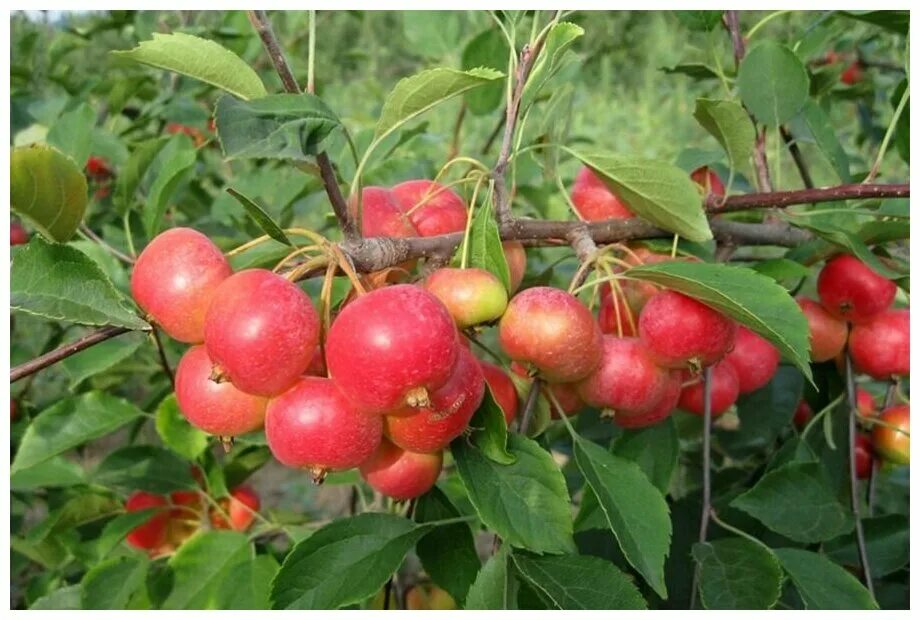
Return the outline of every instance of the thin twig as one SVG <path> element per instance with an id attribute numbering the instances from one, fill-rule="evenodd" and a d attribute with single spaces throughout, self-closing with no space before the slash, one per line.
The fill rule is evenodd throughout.
<path id="1" fill-rule="evenodd" d="M 175 387 L 175 377 L 167 358 L 163 344 L 158 329 L 155 325 L 151 324 L 151 331 L 158 353 L 161 365 L 165 373 L 168 377 L 172 386 Z"/>
<path id="2" fill-rule="evenodd" d="M 704 368 L 703 377 L 704 401 L 702 458 L 702 502 L 701 521 L 699 533 L 699 543 L 703 545 L 707 541 L 709 519 L 711 515 L 711 438 L 712 416 L 712 366 Z M 692 588 L 690 610 L 695 607 L 700 575 L 699 564 L 695 569 Z"/>
<path id="3" fill-rule="evenodd" d="M 797 204 L 810 204 L 857 199 L 882 198 L 905 198 L 910 196 L 910 186 L 906 183 L 901 184 L 845 184 L 829 187 L 784 191 L 762 192 L 735 195 L 724 198 L 712 195 L 706 196 L 705 205 L 708 211 L 720 213 L 770 207 L 781 208 Z"/>
<path id="4" fill-rule="evenodd" d="M 109 339 L 133 331 L 125 327 L 108 326 L 99 329 L 71 343 L 67 344 L 11 369 L 10 374 L 10 384 L 46 368 L 68 357 Z"/>
<path id="5" fill-rule="evenodd" d="M 813 182 L 802 153 L 794 137 L 786 126 L 780 126 L 781 135 L 790 153 L 806 188 L 814 188 Z"/>
<path id="6" fill-rule="evenodd" d="M 542 380 L 538 377 L 534 377 L 525 400 L 520 411 L 520 423 L 518 431 L 521 435 L 526 435 L 532 420 L 537 401 L 542 387 Z"/>
<path id="7" fill-rule="evenodd" d="M 86 224 L 81 223 L 79 228 L 80 232 L 107 251 L 115 257 L 123 262 L 130 264 L 134 264 L 136 259 L 123 253 L 112 246 L 94 232 Z"/>

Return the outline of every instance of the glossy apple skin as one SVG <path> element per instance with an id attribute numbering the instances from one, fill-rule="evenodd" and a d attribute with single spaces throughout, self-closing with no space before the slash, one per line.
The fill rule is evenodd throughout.
<path id="1" fill-rule="evenodd" d="M 480 359 L 478 362 L 486 382 L 496 403 L 501 408 L 505 418 L 506 424 L 510 426 L 516 415 L 519 407 L 519 401 L 515 385 L 506 372 L 498 366 Z"/>
<path id="2" fill-rule="evenodd" d="M 167 529 L 170 511 L 164 509 L 153 514 L 148 521 L 132 530 L 126 537 L 127 543 L 136 548 L 150 550 L 160 547 L 167 542 Z M 136 512 L 148 509 L 156 509 L 168 507 L 168 500 L 163 496 L 141 491 L 135 491 L 127 500 L 125 506 L 127 512 Z"/>
<path id="3" fill-rule="evenodd" d="M 28 243 L 30 238 L 29 234 L 23 226 L 18 221 L 10 221 L 10 246 L 22 245 Z"/>
<path id="4" fill-rule="evenodd" d="M 719 197 L 725 197 L 725 188 L 721 179 L 717 173 L 706 165 L 695 170 L 691 174 L 691 179 L 704 190 L 704 195 L 712 194 Z"/>
<path id="5" fill-rule="evenodd" d="M 359 469 L 362 477 L 372 488 L 384 495 L 400 501 L 404 501 L 418 497 L 429 491 L 435 484 L 441 471 L 443 457 L 442 452 L 428 453 L 416 453 L 405 450 L 384 439 L 375 454 L 362 464 Z"/>
<path id="6" fill-rule="evenodd" d="M 361 232 L 364 237 L 392 237 L 403 238 L 417 236 L 417 232 L 403 212 L 396 198 L 390 190 L 382 187 L 370 186 L 362 189 L 362 201 Z M 348 205 L 352 217 L 357 217 L 357 200 L 353 198 Z"/>
<path id="7" fill-rule="evenodd" d="M 817 290 L 821 303 L 831 314 L 839 319 L 856 323 L 867 322 L 890 307 L 896 294 L 897 288 L 893 282 L 876 273 L 863 262 L 851 255 L 841 254 L 829 260 L 818 275 Z"/>
<path id="8" fill-rule="evenodd" d="M 835 358 L 843 349 L 847 342 L 848 331 L 846 323 L 832 315 L 819 303 L 813 300 L 805 298 L 797 298 L 797 302 L 806 318 L 809 326 L 809 336 L 811 352 L 811 360 L 815 362 L 824 362 Z"/>
<path id="9" fill-rule="evenodd" d="M 441 268 L 431 273 L 424 282 L 424 287 L 444 304 L 459 328 L 463 329 L 496 320 L 504 313 L 508 303 L 507 291 L 499 279 L 489 271 L 479 268 Z"/>
<path id="10" fill-rule="evenodd" d="M 333 322 L 326 343 L 326 362 L 330 375 L 359 409 L 368 413 L 386 414 L 402 407 L 406 402 L 407 393 L 422 388 L 430 392 L 442 386 L 451 376 L 459 349 L 457 329 L 449 312 L 434 295 L 417 286 L 401 284 L 375 290 L 359 297 L 347 305 Z"/>
<path id="11" fill-rule="evenodd" d="M 226 280 L 215 293 L 215 299 L 208 311 L 205 327 L 205 343 L 208 354 L 239 390 L 258 396 L 276 396 L 292 386 L 309 366 L 319 341 L 320 321 L 310 299 L 299 287 L 280 276 L 264 269 L 250 269 L 235 274 Z"/>
<path id="12" fill-rule="evenodd" d="M 640 415 L 626 415 L 622 412 L 613 418 L 615 424 L 624 429 L 633 429 L 651 426 L 660 422 L 670 416 L 677 407 L 682 385 L 681 372 L 677 370 L 671 370 L 669 381 L 661 398 L 654 408 L 648 412 Z"/>
<path id="13" fill-rule="evenodd" d="M 507 264 L 509 268 L 510 284 L 510 289 L 511 293 L 515 292 L 519 289 L 524 277 L 526 270 L 527 258 L 526 251 L 522 243 L 518 241 L 504 241 L 502 244 Z"/>
<path id="14" fill-rule="evenodd" d="M 910 318 L 908 309 L 885 311 L 869 322 L 853 326 L 849 339 L 849 351 L 857 370 L 879 380 L 884 380 L 894 377 L 910 375 Z"/>
<path id="15" fill-rule="evenodd" d="M 167 334 L 179 341 L 189 343 L 201 343 L 204 339 L 204 327 L 206 314 L 219 286 L 232 275 L 232 269 L 221 251 L 204 235 L 190 228 L 173 228 L 160 234 L 149 243 L 137 259 L 131 275 L 131 290 L 134 300 Z"/>
<path id="16" fill-rule="evenodd" d="M 442 589 L 432 584 L 425 585 L 417 584 L 408 590 L 406 594 L 406 608 L 409 610 L 453 610 L 457 609 L 456 603 L 449 593 Z"/>
<path id="17" fill-rule="evenodd" d="M 420 408 L 404 407 L 385 417 L 385 432 L 392 442 L 403 449 L 421 453 L 432 453 L 446 448 L 451 441 L 463 433 L 482 401 L 485 390 L 485 379 L 477 360 L 467 349 L 461 348 L 453 372 L 445 384 L 430 393 L 430 406 Z"/>
<path id="18" fill-rule="evenodd" d="M 467 223 L 467 208 L 462 199 L 452 190 L 437 182 L 426 180 L 410 180 L 392 187 L 391 191 L 400 209 L 406 216 L 421 236 L 433 236 L 464 231 Z"/>
<path id="19" fill-rule="evenodd" d="M 908 465 L 910 461 L 910 410 L 909 405 L 897 405 L 884 410 L 879 416 L 879 420 L 893 427 L 888 427 L 878 424 L 873 427 L 872 434 L 872 443 L 875 453 L 888 462 L 903 465 Z"/>
<path id="20" fill-rule="evenodd" d="M 712 366 L 711 413 L 713 418 L 720 416 L 736 403 L 739 393 L 739 383 L 738 374 L 734 366 L 726 359 Z M 682 389 L 678 404 L 680 409 L 700 416 L 704 416 L 704 387 L 701 375 L 696 382 L 688 385 Z M 691 380 L 688 372 L 684 376 L 686 380 Z"/>
<path id="21" fill-rule="evenodd" d="M 575 179 L 571 193 L 571 200 L 580 218 L 586 221 L 598 221 L 610 219 L 627 219 L 635 216 L 624 202 L 614 194 L 600 178 L 588 167 L 582 167 Z"/>
<path id="22" fill-rule="evenodd" d="M 799 403 L 794 413 L 793 420 L 794 426 L 800 430 L 805 428 L 813 416 L 813 411 L 809 404 L 803 399 Z"/>
<path id="23" fill-rule="evenodd" d="M 267 403 L 267 399 L 242 392 L 229 381 L 218 383 L 210 379 L 213 364 L 204 346 L 198 345 L 190 348 L 182 357 L 176 370 L 175 379 L 175 391 L 180 411 L 192 425 L 210 434 L 225 437 L 231 437 L 253 431 L 262 427 Z"/>
<path id="24" fill-rule="evenodd" d="M 739 326 L 736 335 L 734 347 L 724 359 L 732 364 L 737 372 L 739 394 L 746 394 L 761 388 L 768 384 L 775 374 L 780 361 L 779 351 L 767 340 L 743 326 Z"/>
<path id="25" fill-rule="evenodd" d="M 502 348 L 511 359 L 525 364 L 533 364 L 547 381 L 562 383 L 574 382 L 582 379 L 594 370 L 600 362 L 602 347 L 602 334 L 592 314 L 577 298 L 559 289 L 548 287 L 535 287 L 522 291 L 512 298 L 499 324 L 499 342 Z"/>
<path id="26" fill-rule="evenodd" d="M 626 411 L 626 415 L 640 415 L 648 412 L 655 408 L 666 390 L 670 375 L 667 370 L 657 365 L 638 338 L 620 338 L 612 336 L 603 336 L 603 351 L 600 364 L 589 376 L 577 384 L 577 391 L 583 401 L 592 406 L 620 412 Z"/>
<path id="27" fill-rule="evenodd" d="M 869 478 L 873 465 L 872 443 L 869 437 L 862 433 L 858 433 L 855 438 L 855 442 L 852 456 L 855 460 L 856 475 L 858 479 L 864 480 Z"/>
<path id="28" fill-rule="evenodd" d="M 343 470 L 356 467 L 372 455 L 379 445 L 383 433 L 381 417 L 362 413 L 346 398 L 332 380 L 318 377 L 304 377 L 287 391 L 269 402 L 265 422 L 266 439 L 274 457 L 284 465 L 297 468 L 309 468 L 313 470 Z"/>
<path id="29" fill-rule="evenodd" d="M 216 529 L 231 529 L 235 531 L 243 532 L 249 529 L 255 519 L 253 512 L 260 510 L 261 504 L 259 496 L 250 486 L 241 486 L 234 489 L 228 498 L 224 498 L 220 500 L 221 507 L 229 518 L 229 522 L 218 510 L 212 509 L 210 518 L 212 526 Z"/>
<path id="30" fill-rule="evenodd" d="M 683 368 L 692 363 L 705 367 L 722 359 L 731 349 L 734 344 L 737 326 L 734 321 L 694 299 L 673 291 L 666 290 L 655 295 L 645 306 L 639 316 L 639 337 L 658 363 L 668 368 Z"/>
<path id="31" fill-rule="evenodd" d="M 871 393 L 861 387 L 857 387 L 856 391 L 857 413 L 864 418 L 874 418 L 877 412 L 875 400 Z"/>

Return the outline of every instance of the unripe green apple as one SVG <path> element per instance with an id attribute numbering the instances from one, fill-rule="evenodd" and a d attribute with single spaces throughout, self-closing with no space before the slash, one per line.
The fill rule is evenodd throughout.
<path id="1" fill-rule="evenodd" d="M 504 286 L 495 275 L 485 269 L 477 268 L 460 269 L 456 268 L 442 268 L 431 273 L 425 281 L 424 287 L 442 302 L 461 329 L 493 321 L 501 317 L 508 305 L 508 295 Z"/>

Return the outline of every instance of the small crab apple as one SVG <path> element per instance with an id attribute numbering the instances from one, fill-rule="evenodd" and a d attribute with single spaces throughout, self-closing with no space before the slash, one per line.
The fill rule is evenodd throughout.
<path id="1" fill-rule="evenodd" d="M 145 523 L 131 530 L 126 537 L 128 544 L 136 548 L 148 550 L 154 550 L 164 545 L 167 541 L 167 530 L 170 513 L 167 509 L 169 503 L 164 496 L 154 494 L 142 491 L 136 491 L 128 497 L 125 506 L 127 512 L 137 512 L 149 509 L 158 509 Z"/>
<path id="2" fill-rule="evenodd" d="M 405 597 L 407 610 L 452 610 L 457 609 L 457 605 L 453 598 L 448 592 L 437 586 L 432 584 L 416 584 L 407 591 Z"/>
<path id="3" fill-rule="evenodd" d="M 180 411 L 192 425 L 208 433 L 222 437 L 231 437 L 253 431 L 262 427 L 267 403 L 267 399 L 242 392 L 230 382 L 218 382 L 211 380 L 213 364 L 204 346 L 198 345 L 190 348 L 182 357 L 176 370 L 175 379 L 175 392 Z"/>
<path id="4" fill-rule="evenodd" d="M 861 387 L 856 387 L 856 395 L 857 413 L 863 418 L 871 418 L 875 417 L 877 410 L 875 399 L 869 391 Z"/>
<path id="5" fill-rule="evenodd" d="M 230 496 L 219 500 L 219 504 L 223 514 L 215 508 L 211 508 L 210 517 L 212 526 L 217 529 L 230 529 L 241 532 L 247 531 L 256 518 L 254 512 L 259 510 L 261 506 L 259 495 L 249 486 L 240 486 L 231 491 Z"/>
<path id="6" fill-rule="evenodd" d="M 426 237 L 464 231 L 467 221 L 467 209 L 465 203 L 454 191 L 437 182 L 426 180 L 410 180 L 390 188 L 398 206 L 421 236 Z"/>
<path id="7" fill-rule="evenodd" d="M 430 404 L 426 407 L 416 408 L 407 405 L 385 417 L 385 433 L 398 447 L 415 452 L 428 453 L 443 449 L 464 431 L 481 403 L 485 392 L 485 379 L 477 360 L 468 349 L 461 348 L 457 356 L 456 364 L 448 381 L 430 393 Z"/>
<path id="8" fill-rule="evenodd" d="M 732 364 L 737 372 L 739 394 L 746 394 L 754 391 L 766 385 L 773 377 L 779 365 L 780 357 L 778 350 L 767 340 L 743 326 L 739 326 L 736 336 L 734 347 L 724 359 Z"/>
<path id="9" fill-rule="evenodd" d="M 205 320 L 205 345 L 209 356 L 222 373 L 239 389 L 247 393 L 260 396 L 275 396 L 289 388 L 308 368 L 319 341 L 319 318 L 309 298 L 298 286 L 279 275 L 263 269 L 248 269 L 235 274 L 226 280 L 216 291 Z"/>
<path id="10" fill-rule="evenodd" d="M 542 386 L 542 394 L 549 400 L 550 394 L 559 405 L 564 415 L 571 416 L 580 412 L 586 405 L 578 394 L 577 383 L 548 383 L 544 382 Z M 518 362 L 512 362 L 511 369 L 516 375 L 527 378 L 530 376 L 526 367 Z M 561 417 L 558 409 L 550 403 L 550 413 L 553 420 Z"/>
<path id="11" fill-rule="evenodd" d="M 29 241 L 29 234 L 19 221 L 10 221 L 10 245 L 13 246 L 27 244 Z"/>
<path id="12" fill-rule="evenodd" d="M 654 425 L 667 418 L 677 408 L 682 389 L 682 372 L 677 370 L 671 370 L 668 383 L 661 398 L 653 409 L 643 414 L 637 415 L 628 415 L 628 412 L 621 412 L 615 415 L 613 419 L 618 426 L 625 429 L 635 429 Z"/>
<path id="13" fill-rule="evenodd" d="M 855 366 L 859 371 L 879 380 L 883 380 L 910 374 L 910 318 L 908 309 L 899 309 L 884 312 L 867 323 L 853 326 L 849 339 L 849 351 Z"/>
<path id="14" fill-rule="evenodd" d="M 620 412 L 626 411 L 626 415 L 640 415 L 654 409 L 663 395 L 669 380 L 669 371 L 657 365 L 638 338 L 621 338 L 610 336 L 604 336 L 602 358 L 599 366 L 577 385 L 577 391 L 582 400 L 592 406 Z"/>
<path id="15" fill-rule="evenodd" d="M 501 408 L 507 424 L 510 425 L 516 416 L 519 404 L 518 396 L 514 383 L 503 369 L 496 365 L 479 359 L 479 364 L 486 382 L 497 405 Z"/>
<path id="16" fill-rule="evenodd" d="M 828 261 L 819 274 L 817 282 L 817 290 L 821 303 L 831 314 L 839 319 L 857 323 L 866 322 L 890 307 L 894 299 L 897 289 L 895 283 L 880 275 L 854 256 L 841 254 Z"/>
<path id="17" fill-rule="evenodd" d="M 847 85 L 853 85 L 862 81 L 863 79 L 863 70 L 862 65 L 858 60 L 851 63 L 842 73 L 840 77 L 841 82 Z"/>
<path id="18" fill-rule="evenodd" d="M 201 343 L 204 339 L 205 316 L 217 289 L 232 273 L 229 263 L 219 249 L 204 235 L 190 228 L 173 228 L 160 234 L 149 243 L 137 259 L 131 275 L 131 290 L 134 300 L 166 333 L 177 340 L 188 343 Z"/>
<path id="19" fill-rule="evenodd" d="M 167 525 L 167 546 L 178 547 L 200 527 L 201 519 L 201 505 L 202 499 L 199 493 L 195 491 L 175 491 L 169 494 L 169 500 L 173 507 L 169 512 L 169 517 Z"/>
<path id="20" fill-rule="evenodd" d="M 382 433 L 382 419 L 378 416 L 368 415 L 358 410 L 344 395 L 332 380 L 318 377 L 304 377 L 286 392 L 270 401 L 266 412 L 265 431 L 268 445 L 275 458 L 288 467 L 311 469 L 315 481 L 321 481 L 327 470 L 344 470 L 356 467 L 372 455 L 379 445 Z"/>
<path id="21" fill-rule="evenodd" d="M 719 175 L 713 170 L 707 166 L 702 166 L 691 173 L 691 180 L 699 186 L 703 191 L 705 195 L 711 194 L 720 197 L 725 197 L 725 187 Z"/>
<path id="22" fill-rule="evenodd" d="M 459 328 L 464 329 L 472 326 L 497 320 L 504 312 L 508 302 L 507 292 L 501 281 L 489 271 L 479 268 L 441 268 L 431 273 L 424 282 L 424 288 L 440 300 L 450 313 Z"/>
<path id="23" fill-rule="evenodd" d="M 832 315 L 819 302 L 801 297 L 796 300 L 808 322 L 811 354 L 811 360 L 815 362 L 824 362 L 835 358 L 843 349 L 847 342 L 848 331 L 846 323 Z"/>
<path id="24" fill-rule="evenodd" d="M 598 221 L 610 219 L 628 219 L 634 216 L 631 210 L 618 196 L 613 193 L 597 174 L 587 167 L 582 167 L 575 179 L 571 193 L 571 199 L 577 213 L 581 219 L 588 221 Z"/>
<path id="25" fill-rule="evenodd" d="M 548 381 L 564 383 L 578 381 L 592 372 L 600 362 L 602 350 L 602 334 L 592 314 L 576 297 L 562 290 L 546 286 L 527 289 L 513 297 L 499 324 L 499 344 L 512 360 L 533 364 Z"/>
<path id="26" fill-rule="evenodd" d="M 109 164 L 105 158 L 98 156 L 90 156 L 87 161 L 85 166 L 88 176 L 95 180 L 105 180 L 113 176 L 113 172 Z"/>
<path id="27" fill-rule="evenodd" d="M 326 362 L 330 375 L 360 409 L 368 413 L 387 414 L 407 404 L 411 406 L 427 405 L 429 393 L 441 387 L 451 377 L 459 349 L 457 329 L 449 312 L 435 296 L 420 287 L 406 284 L 399 284 L 375 290 L 359 297 L 345 306 L 333 322 L 326 343 Z"/>
<path id="28" fill-rule="evenodd" d="M 638 325 L 640 338 L 659 364 L 671 368 L 684 368 L 689 365 L 703 367 L 714 364 L 727 354 L 734 344 L 737 327 L 736 323 L 717 311 L 694 299 L 674 291 L 666 290 L 655 295 L 645 306 L 640 315 Z"/>
<path id="29" fill-rule="evenodd" d="M 165 131 L 169 134 L 184 134 L 192 138 L 195 146 L 199 147 L 204 144 L 207 140 L 204 134 L 200 129 L 179 123 L 175 122 L 171 122 L 166 124 Z"/>
<path id="30" fill-rule="evenodd" d="M 873 465 L 873 449 L 871 440 L 865 433 L 859 433 L 855 436 L 852 457 L 855 461 L 855 467 L 857 479 L 864 480 L 869 478 Z"/>
<path id="31" fill-rule="evenodd" d="M 416 453 L 405 450 L 384 439 L 373 456 L 359 466 L 360 473 L 363 479 L 375 490 L 386 496 L 397 500 L 404 501 L 423 495 L 433 487 L 441 471 L 443 457 L 442 452 L 428 453 Z"/>
<path id="32" fill-rule="evenodd" d="M 796 428 L 803 430 L 813 416 L 813 411 L 808 402 L 803 399 L 798 404 L 793 416 L 793 422 Z"/>
<path id="33" fill-rule="evenodd" d="M 877 419 L 882 423 L 874 425 L 872 432 L 872 443 L 875 453 L 885 460 L 895 464 L 908 465 L 910 461 L 910 416 L 909 405 L 897 405 L 884 410 Z"/>
<path id="34" fill-rule="evenodd" d="M 392 192 L 386 188 L 375 186 L 370 186 L 362 189 L 361 210 L 361 234 L 366 237 L 394 237 L 403 238 L 416 236 L 417 232 L 401 209 L 399 204 Z M 352 217 L 357 217 L 357 199 L 353 196 L 348 206 Z"/>
<path id="35" fill-rule="evenodd" d="M 732 363 L 726 359 L 712 366 L 711 405 L 711 414 L 713 418 L 722 414 L 735 404 L 739 394 L 739 380 L 737 371 Z M 704 384 L 702 376 L 698 376 L 696 382 L 687 385 L 681 390 L 678 406 L 683 410 L 700 416 L 704 415 Z M 690 374 L 685 372 L 684 379 L 691 380 Z"/>
<path id="36" fill-rule="evenodd" d="M 527 257 L 525 248 L 521 242 L 517 241 L 504 241 L 502 245 L 506 260 L 509 269 L 510 283 L 509 290 L 513 293 L 518 290 L 523 280 L 526 270 Z"/>

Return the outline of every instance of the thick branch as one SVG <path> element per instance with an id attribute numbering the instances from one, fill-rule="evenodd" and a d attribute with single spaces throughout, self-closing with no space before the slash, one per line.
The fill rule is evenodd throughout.
<path id="1" fill-rule="evenodd" d="M 768 192 L 734 195 L 724 199 L 710 194 L 705 201 L 707 210 L 720 213 L 766 207 L 776 207 L 781 208 L 797 204 L 807 204 L 856 199 L 881 198 L 907 198 L 910 194 L 910 184 L 846 184 L 837 186 L 787 191 Z"/>
<path id="2" fill-rule="evenodd" d="M 10 374 L 10 384 L 23 378 L 39 371 L 83 350 L 114 337 L 130 332 L 130 328 L 109 326 L 97 330 L 71 343 L 67 344 L 11 369 Z"/>

